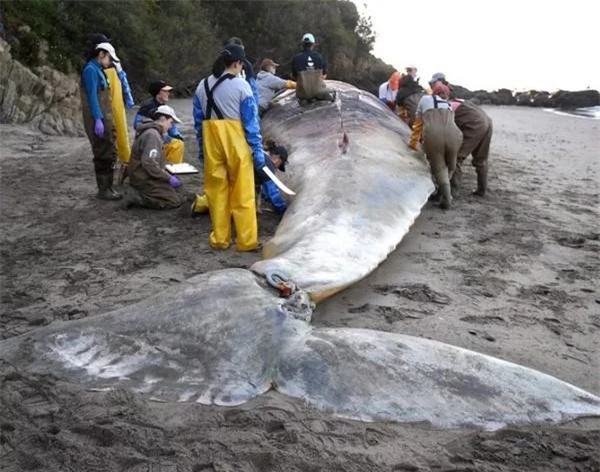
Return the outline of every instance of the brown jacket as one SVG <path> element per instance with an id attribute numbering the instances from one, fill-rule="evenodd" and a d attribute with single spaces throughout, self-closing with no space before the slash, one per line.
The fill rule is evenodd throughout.
<path id="1" fill-rule="evenodd" d="M 473 155 L 473 163 L 476 167 L 486 165 L 488 160 L 489 153 L 493 130 L 492 120 L 481 107 L 469 101 L 464 101 L 455 109 L 455 123 L 461 131 L 463 135 L 463 142 L 458 154 L 459 163 L 471 154 Z"/>
<path id="2" fill-rule="evenodd" d="M 181 194 L 171 187 L 169 183 L 170 175 L 165 169 L 165 165 L 163 149 L 163 136 L 161 126 L 149 119 L 144 119 L 136 131 L 136 137 L 132 148 L 128 171 L 131 186 L 140 194 L 146 206 L 153 208 L 171 208 L 179 206 L 183 202 Z"/>

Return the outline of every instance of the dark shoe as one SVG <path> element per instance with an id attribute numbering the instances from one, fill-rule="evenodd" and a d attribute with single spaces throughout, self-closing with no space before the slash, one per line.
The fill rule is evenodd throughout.
<path id="1" fill-rule="evenodd" d="M 142 207 L 144 202 L 142 198 L 136 190 L 128 186 L 125 193 L 125 197 L 123 200 L 123 206 L 127 209 L 134 207 Z"/>
<path id="2" fill-rule="evenodd" d="M 477 189 L 473 193 L 473 195 L 482 197 L 486 195 L 485 194 L 487 189 L 487 175 L 488 171 L 487 167 L 476 167 L 477 177 Z"/>
<path id="3" fill-rule="evenodd" d="M 441 184 L 439 188 L 440 196 L 441 196 L 440 201 L 440 207 L 445 210 L 450 209 L 451 207 L 452 200 L 450 184 Z"/>

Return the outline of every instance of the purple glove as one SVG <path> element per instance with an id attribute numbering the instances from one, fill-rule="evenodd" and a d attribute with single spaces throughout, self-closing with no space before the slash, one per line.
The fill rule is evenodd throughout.
<path id="1" fill-rule="evenodd" d="M 181 186 L 181 182 L 180 181 L 176 176 L 172 175 L 171 175 L 169 179 L 169 185 L 174 188 L 176 189 L 180 187 Z"/>
<path id="2" fill-rule="evenodd" d="M 94 132 L 98 138 L 103 138 L 104 136 L 104 125 L 102 119 L 95 119 Z"/>

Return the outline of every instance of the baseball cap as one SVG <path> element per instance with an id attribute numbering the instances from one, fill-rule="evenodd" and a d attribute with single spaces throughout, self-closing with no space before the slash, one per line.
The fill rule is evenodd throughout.
<path id="1" fill-rule="evenodd" d="M 429 83 L 430 85 L 438 81 L 446 82 L 446 78 L 444 73 L 434 73 Z"/>
<path id="2" fill-rule="evenodd" d="M 170 86 L 165 82 L 161 80 L 157 80 L 159 81 L 154 81 L 150 83 L 149 89 L 148 89 L 151 96 L 155 97 L 158 93 L 164 89 L 167 91 L 173 90 L 173 87 Z"/>
<path id="3" fill-rule="evenodd" d="M 261 63 L 261 70 L 265 70 L 269 68 L 270 67 L 279 67 L 279 64 L 270 59 L 266 58 L 268 59 L 263 59 L 263 61 Z"/>
<path id="4" fill-rule="evenodd" d="M 109 43 L 107 42 L 104 42 L 97 44 L 95 49 L 97 50 L 101 50 L 107 52 L 110 56 L 113 62 L 120 62 L 120 60 L 116 54 L 114 47 Z"/>
<path id="5" fill-rule="evenodd" d="M 161 105 L 155 110 L 155 114 L 158 115 L 163 115 L 171 117 L 175 122 L 180 123 L 182 123 L 181 122 L 176 115 L 174 109 L 171 107 L 167 105 Z"/>
<path id="6" fill-rule="evenodd" d="M 235 44 L 226 45 L 219 55 L 230 58 L 234 61 L 242 61 L 246 59 L 244 48 L 239 45 Z"/>
<path id="7" fill-rule="evenodd" d="M 310 33 L 305 33 L 302 38 L 302 42 L 310 43 L 313 44 L 316 42 L 315 39 L 314 35 Z"/>

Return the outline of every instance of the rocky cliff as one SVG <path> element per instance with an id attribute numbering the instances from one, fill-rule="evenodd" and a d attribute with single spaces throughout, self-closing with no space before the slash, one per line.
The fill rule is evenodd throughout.
<path id="1" fill-rule="evenodd" d="M 80 136 L 84 134 L 82 124 L 78 77 L 68 76 L 46 66 L 42 66 L 31 69 L 26 67 L 12 58 L 10 51 L 10 45 L 0 38 L 0 123 L 28 123 L 42 132 L 47 134 Z"/>

